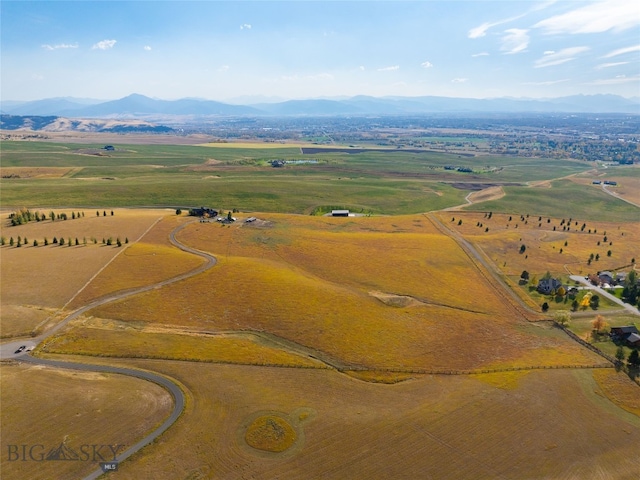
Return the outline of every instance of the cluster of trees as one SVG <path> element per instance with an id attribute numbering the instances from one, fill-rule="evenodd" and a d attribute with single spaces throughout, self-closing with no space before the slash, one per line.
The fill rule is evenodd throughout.
<path id="1" fill-rule="evenodd" d="M 632 269 L 627 276 L 625 280 L 625 284 L 624 288 L 622 292 L 622 299 L 627 303 L 631 305 L 638 305 L 640 308 L 640 287 L 638 283 L 637 273 Z"/>
<path id="2" fill-rule="evenodd" d="M 23 208 L 15 212 L 9 213 L 9 219 L 12 226 L 22 225 L 34 221 L 38 222 L 45 221 L 48 217 L 51 221 L 60 220 L 67 220 L 70 216 L 65 213 L 56 213 L 52 211 L 47 215 L 41 212 L 33 212 L 29 209 Z M 71 212 L 71 218 L 74 219 L 84 217 L 84 212 Z"/>

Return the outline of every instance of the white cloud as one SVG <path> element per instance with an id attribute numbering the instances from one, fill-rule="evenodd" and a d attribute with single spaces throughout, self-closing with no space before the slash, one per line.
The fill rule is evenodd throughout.
<path id="1" fill-rule="evenodd" d="M 564 79 L 560 80 L 551 81 L 535 82 L 528 82 L 522 83 L 522 85 L 543 86 L 548 86 L 569 81 L 569 79 Z"/>
<path id="2" fill-rule="evenodd" d="M 638 7 L 636 1 L 626 0 L 608 0 L 606 1 L 592 2 L 580 8 L 545 19 L 535 24 L 533 28 L 541 28 L 548 34 L 561 34 L 602 33 L 610 30 L 618 32 L 640 25 L 640 15 L 638 15 Z"/>
<path id="3" fill-rule="evenodd" d="M 151 51 L 152 49 L 152 47 L 147 45 L 142 48 L 146 51 Z"/>
<path id="4" fill-rule="evenodd" d="M 489 56 L 489 53 L 487 52 L 481 52 L 479 53 L 470 55 L 473 57 Z"/>
<path id="5" fill-rule="evenodd" d="M 513 54 L 525 51 L 529 42 L 528 30 L 512 28 L 505 31 L 506 35 L 501 39 L 502 43 L 500 50 L 508 54 Z"/>
<path id="6" fill-rule="evenodd" d="M 474 39 L 476 38 L 480 38 L 485 36 L 488 29 L 492 27 L 500 24 L 502 22 L 492 23 L 485 22 L 479 26 L 471 29 L 468 33 L 468 38 Z"/>
<path id="7" fill-rule="evenodd" d="M 117 41 L 115 40 L 104 40 L 97 43 L 92 46 L 92 49 L 107 50 L 113 48 Z"/>
<path id="8" fill-rule="evenodd" d="M 426 61 L 420 64 L 424 68 L 432 68 L 433 66 L 432 62 Z"/>
<path id="9" fill-rule="evenodd" d="M 451 83 L 464 83 L 468 81 L 468 78 L 455 78 L 451 80 Z"/>
<path id="10" fill-rule="evenodd" d="M 611 63 L 608 63 L 600 64 L 595 67 L 597 69 L 601 69 L 615 67 L 617 66 L 629 64 L 631 62 L 615 62 Z"/>
<path id="11" fill-rule="evenodd" d="M 249 31 L 252 27 L 252 25 L 250 24 L 245 24 L 247 23 L 243 24 L 240 27 L 241 30 L 248 29 Z"/>
<path id="12" fill-rule="evenodd" d="M 536 60 L 534 64 L 535 68 L 540 68 L 558 65 L 574 60 L 576 56 L 591 49 L 588 47 L 569 47 L 553 53 L 547 54 L 540 59 Z"/>
<path id="13" fill-rule="evenodd" d="M 362 66 L 360 66 L 357 68 L 361 71 L 365 71 L 365 67 L 361 65 Z"/>
<path id="14" fill-rule="evenodd" d="M 44 44 L 41 47 L 45 49 L 50 51 L 60 49 L 73 49 L 78 48 L 78 44 L 77 43 L 75 44 L 58 44 L 54 45 Z"/>
<path id="15" fill-rule="evenodd" d="M 400 67 L 397 65 L 393 66 L 391 66 L 379 68 L 378 67 L 377 71 L 392 71 L 399 70 Z"/>
<path id="16" fill-rule="evenodd" d="M 542 10 L 548 6 L 553 4 L 557 0 L 549 0 L 551 1 L 544 2 L 534 6 L 524 13 L 519 15 L 496 21 L 497 22 L 486 22 L 482 24 L 477 27 L 470 29 L 467 36 L 472 39 L 484 37 L 489 29 L 493 27 L 511 22 L 519 19 L 524 17 L 530 13 L 537 11 Z"/>
<path id="17" fill-rule="evenodd" d="M 628 47 L 615 50 L 607 54 L 600 58 L 609 58 L 620 55 L 633 52 L 640 51 L 640 45 L 636 45 L 634 46 Z"/>
<path id="18" fill-rule="evenodd" d="M 586 84 L 591 85 L 615 85 L 627 83 L 638 82 L 640 81 L 640 75 L 636 75 L 631 77 L 626 77 L 625 75 L 621 75 L 613 78 L 597 80 Z"/>
<path id="19" fill-rule="evenodd" d="M 229 70 L 231 68 L 227 65 L 223 65 L 216 70 L 219 72 L 225 72 Z"/>
<path id="20" fill-rule="evenodd" d="M 552 55 L 556 53 L 556 52 L 552 50 L 551 50 L 544 51 L 543 55 Z"/>

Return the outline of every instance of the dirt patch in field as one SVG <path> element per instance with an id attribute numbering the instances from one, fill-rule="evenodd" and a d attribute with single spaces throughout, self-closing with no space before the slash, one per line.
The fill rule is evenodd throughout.
<path id="1" fill-rule="evenodd" d="M 482 190 L 473 192 L 468 196 L 468 200 L 473 203 L 477 203 L 494 200 L 498 200 L 506 195 L 502 186 L 492 186 L 494 187 L 489 187 Z"/>
<path id="2" fill-rule="evenodd" d="M 542 180 L 544 181 L 537 181 L 528 183 L 530 187 L 537 188 L 549 188 L 553 187 L 551 181 L 547 180 Z"/>
<path id="3" fill-rule="evenodd" d="M 370 295 L 379 300 L 384 304 L 389 306 L 401 308 L 407 307 L 418 306 L 422 306 L 426 304 L 410 296 L 396 295 L 377 291 L 368 292 Z"/>

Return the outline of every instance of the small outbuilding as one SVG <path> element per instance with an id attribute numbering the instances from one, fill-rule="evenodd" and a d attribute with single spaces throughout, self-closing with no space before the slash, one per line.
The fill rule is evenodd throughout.
<path id="1" fill-rule="evenodd" d="M 332 210 L 331 215 L 334 217 L 348 217 L 350 212 L 348 211 L 350 210 Z"/>

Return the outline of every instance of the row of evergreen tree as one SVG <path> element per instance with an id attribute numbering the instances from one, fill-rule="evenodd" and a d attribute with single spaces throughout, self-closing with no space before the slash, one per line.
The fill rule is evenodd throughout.
<path id="1" fill-rule="evenodd" d="M 76 237 L 74 243 L 70 236 L 66 241 L 64 237 L 53 237 L 51 243 L 46 236 L 42 242 L 42 245 L 47 246 L 50 244 L 62 246 L 66 245 L 70 246 L 75 245 L 88 245 L 87 237 L 83 238 L 82 242 Z M 4 235 L 0 239 L 0 246 L 8 245 L 12 247 L 19 247 L 30 244 L 27 237 L 18 236 L 16 241 L 12 236 L 8 241 Z M 123 243 L 119 236 L 114 241 L 114 237 L 102 238 L 102 244 L 108 246 L 117 245 L 119 248 Z M 37 239 L 33 239 L 32 246 L 37 247 L 41 245 L 41 244 Z M 98 240 L 93 236 L 89 241 L 94 244 L 98 244 Z M 128 237 L 126 237 L 123 244 L 128 244 L 129 242 Z"/>
<path id="2" fill-rule="evenodd" d="M 57 213 L 50 211 L 48 215 L 39 211 L 34 212 L 27 208 L 23 208 L 8 215 L 12 226 L 22 225 L 34 221 L 39 222 L 48 220 L 49 218 L 52 222 L 58 220 L 64 220 L 81 218 L 85 216 L 85 212 L 71 212 L 71 217 L 66 213 Z M 107 210 L 102 210 L 102 216 L 107 216 Z M 101 216 L 100 210 L 96 210 L 96 216 Z M 114 217 L 114 212 L 112 209 L 109 214 Z"/>

